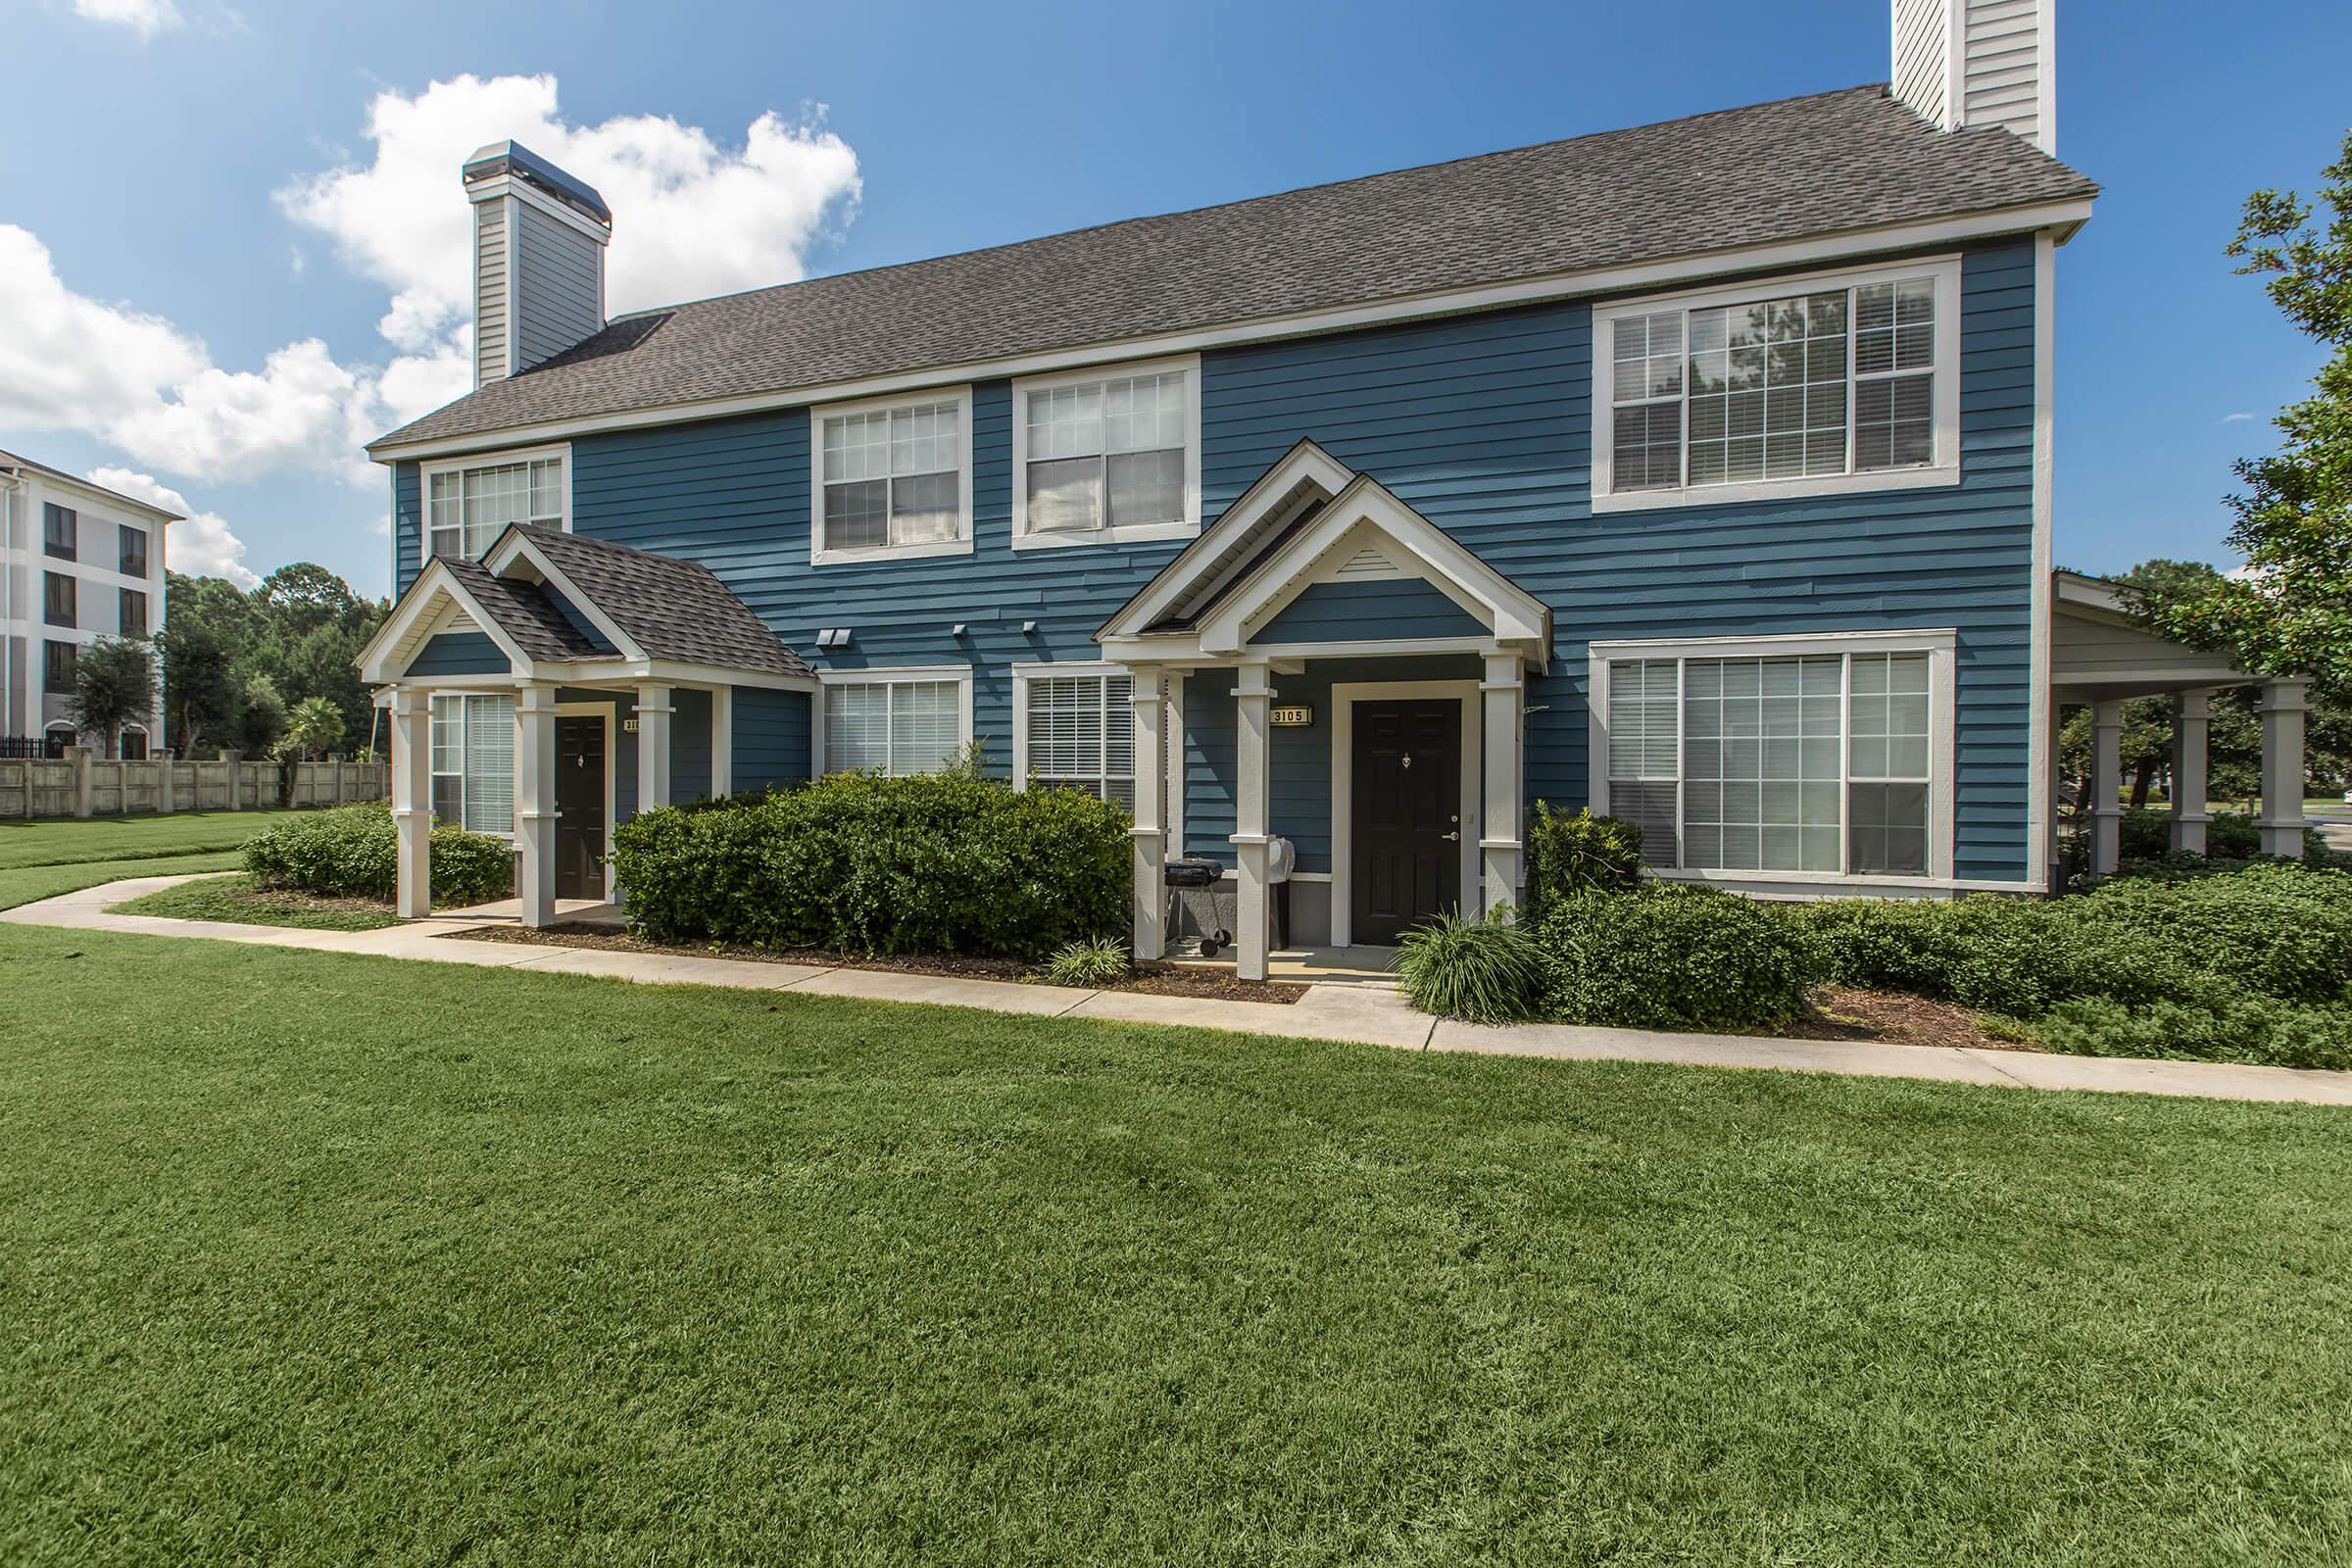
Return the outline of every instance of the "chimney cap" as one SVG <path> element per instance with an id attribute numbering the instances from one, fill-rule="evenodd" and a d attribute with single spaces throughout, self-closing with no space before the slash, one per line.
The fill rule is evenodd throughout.
<path id="1" fill-rule="evenodd" d="M 609 227 L 613 218 L 598 191 L 511 139 L 478 148 L 463 166 L 463 181 L 468 186 L 507 174 L 526 182 Z"/>

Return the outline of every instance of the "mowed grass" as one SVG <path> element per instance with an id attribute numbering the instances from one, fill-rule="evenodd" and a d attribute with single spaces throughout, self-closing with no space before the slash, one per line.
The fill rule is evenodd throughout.
<path id="1" fill-rule="evenodd" d="M 141 860 L 236 849 L 274 822 L 294 813 L 274 810 L 248 810 L 77 819 L 0 819 L 0 871 L 25 867 L 117 860 Z"/>
<path id="2" fill-rule="evenodd" d="M 302 894 L 266 887 L 251 873 L 203 878 L 165 888 L 114 906 L 118 912 L 197 920 L 228 921 L 313 929 L 355 931 L 381 929 L 402 923 L 388 907 L 360 907 L 361 901 L 348 901 L 350 906 L 312 899 Z"/>
<path id="3" fill-rule="evenodd" d="M 0 869 L 0 908 L 7 908 L 120 880 L 143 877 L 231 871 L 243 866 L 242 851 L 232 850 L 209 853 L 173 855 L 150 859 L 99 860 Z"/>
<path id="4" fill-rule="evenodd" d="M 7 928 L 0 947 L 18 1007 L 0 1054 L 0 1559 L 13 1563 L 360 1562 L 2032 1564 L 2323 1563 L 2352 1553 L 2352 1118 L 2328 1109 L 1988 1090 L 1925 1083 L 1471 1057 L 446 966 L 196 942 Z"/>

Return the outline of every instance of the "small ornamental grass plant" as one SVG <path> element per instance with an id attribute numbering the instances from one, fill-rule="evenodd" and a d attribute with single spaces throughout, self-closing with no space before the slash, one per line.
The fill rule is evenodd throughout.
<path id="1" fill-rule="evenodd" d="M 1529 928 L 1518 923 L 1512 911 L 1504 907 L 1478 919 L 1447 912 L 1402 933 L 1396 969 L 1401 986 L 1417 1007 L 1436 1015 L 1485 1023 L 1507 1023 L 1541 1017 L 1547 977 L 1544 952 Z"/>
<path id="2" fill-rule="evenodd" d="M 1072 941 L 1055 950 L 1039 968 L 1038 977 L 1054 986 L 1087 988 L 1110 985 L 1126 978 L 1133 966 L 1127 946 L 1110 937 L 1096 937 Z"/>

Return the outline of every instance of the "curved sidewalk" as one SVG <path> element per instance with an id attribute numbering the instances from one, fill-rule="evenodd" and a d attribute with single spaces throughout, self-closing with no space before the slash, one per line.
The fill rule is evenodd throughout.
<path id="1" fill-rule="evenodd" d="M 456 933 L 505 922 L 450 914 L 370 931 L 331 931 L 122 914 L 109 907 L 191 878 L 169 876 L 121 881 L 0 911 L 1 922 L 146 935 L 206 939 L 408 959 L 593 976 L 642 983 L 702 985 L 1200 1028 L 1258 1035 L 1372 1044 L 1400 1049 L 1924 1079 L 1992 1086 L 2352 1105 L 2352 1073 L 2218 1063 L 1979 1051 L 1974 1049 L 1655 1032 L 1554 1025 L 1484 1026 L 1433 1019 L 1414 1010 L 1395 989 L 1365 984 L 1316 984 L 1296 1004 L 1282 1004 L 1054 987 L 890 971 L 541 945 L 447 940 Z"/>

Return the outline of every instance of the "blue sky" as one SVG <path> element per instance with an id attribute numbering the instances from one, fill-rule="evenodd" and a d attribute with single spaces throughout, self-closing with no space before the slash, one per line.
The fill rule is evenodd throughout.
<path id="1" fill-rule="evenodd" d="M 0 150 L 0 444 L 62 466 L 172 491 L 202 516 L 174 530 L 176 564 L 254 571 L 314 558 L 374 593 L 387 589 L 384 485 L 358 462 L 357 443 L 438 398 L 463 368 L 458 160 L 473 142 L 510 131 L 639 172 L 638 200 L 600 177 L 616 210 L 614 309 L 904 260 L 1886 76 L 1886 0 L 1656 0 L 1641 7 L 1221 4 L 1196 7 L 734 4 L 338 7 L 213 0 L 3 0 L 20 102 Z M 2270 416 L 2307 382 L 2320 358 L 2220 256 L 2244 193 L 2265 184 L 2309 186 L 2351 122 L 2352 8 L 2328 0 L 2227 7 L 2123 0 L 2064 0 L 2059 10 L 2059 153 L 2106 187 L 2093 223 L 2059 256 L 2058 559 L 2109 570 L 2155 554 L 2220 560 L 2231 458 L 2270 447 Z M 661 228 L 671 252 L 620 256 Z"/>

